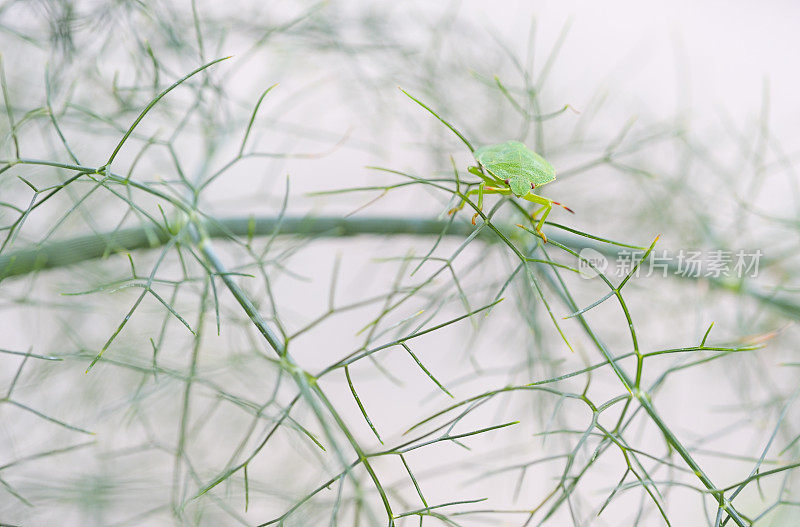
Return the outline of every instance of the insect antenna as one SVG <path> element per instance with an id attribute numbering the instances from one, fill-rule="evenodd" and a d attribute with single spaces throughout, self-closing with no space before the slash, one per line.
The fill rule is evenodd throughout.
<path id="1" fill-rule="evenodd" d="M 558 202 L 554 201 L 551 202 L 554 204 L 560 206 L 569 212 L 574 214 L 574 211 L 568 207 Z"/>

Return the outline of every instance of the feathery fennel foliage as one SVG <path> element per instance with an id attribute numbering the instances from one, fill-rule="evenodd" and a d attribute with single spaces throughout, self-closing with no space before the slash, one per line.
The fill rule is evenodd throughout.
<path id="1" fill-rule="evenodd" d="M 539 42 L 534 23 L 525 46 L 517 49 L 450 10 L 409 11 L 308 3 L 288 7 L 245 3 L 234 10 L 213 4 L 62 2 L 36 8 L 9 1 L 1 6 L 3 111 L 0 187 L 1 416 L 0 521 L 4 524 L 157 525 L 792 525 L 798 513 L 797 355 L 792 345 L 798 313 L 796 249 L 798 189 L 792 158 L 771 133 L 766 109 L 756 130 L 739 130 L 721 146 L 679 124 L 630 120 L 601 91 L 589 101 L 560 100 L 557 61 L 568 27 L 555 42 Z M 552 213 L 544 245 L 520 201 L 488 198 L 483 211 L 471 200 L 460 215 L 444 214 L 480 182 L 466 170 L 474 146 L 508 139 L 523 141 L 555 163 L 559 177 L 545 192 L 576 209 L 576 217 Z M 653 274 L 649 258 L 691 249 L 763 249 L 758 276 L 684 275 L 673 257 Z M 795 209 L 767 210 L 769 186 L 786 179 Z M 621 272 L 600 263 L 634 253 L 642 257 Z"/>

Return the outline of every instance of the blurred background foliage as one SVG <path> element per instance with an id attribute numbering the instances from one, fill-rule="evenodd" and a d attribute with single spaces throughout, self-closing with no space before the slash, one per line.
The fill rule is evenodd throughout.
<path id="1" fill-rule="evenodd" d="M 627 83 L 648 59 L 634 41 L 624 44 L 634 50 L 601 76 L 566 52 L 571 38 L 588 55 L 586 11 L 554 20 L 508 2 L 486 15 L 473 4 L 334 2 L 318 3 L 91 1 L 3 2 L 0 8 L 3 107 L 0 189 L 0 389 L 0 523 L 14 525 L 793 525 L 798 521 L 797 334 L 798 185 L 794 139 L 776 133 L 797 111 L 772 102 L 773 85 L 764 79 L 741 107 L 708 111 L 696 97 L 687 65 L 695 49 L 675 40 L 675 69 L 637 95 Z M 551 213 L 547 244 L 514 224 L 527 224 L 525 210 L 510 200 L 489 199 L 476 228 L 470 224 L 471 206 L 455 216 L 445 214 L 472 178 L 470 152 L 446 123 L 477 145 L 517 139 L 548 157 L 560 177 L 543 192 L 577 211 Z M 763 252 L 757 276 L 696 278 L 645 272 L 585 279 L 578 252 L 589 246 L 613 263 L 627 250 L 675 256 L 685 250 Z M 425 104 L 430 112 L 401 93 L 398 86 Z"/>

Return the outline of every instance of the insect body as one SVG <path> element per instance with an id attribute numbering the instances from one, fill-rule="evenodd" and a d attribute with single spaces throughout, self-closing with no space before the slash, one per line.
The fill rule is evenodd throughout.
<path id="1" fill-rule="evenodd" d="M 469 172 L 479 177 L 483 180 L 477 189 L 470 190 L 458 206 L 450 210 L 448 214 L 453 214 L 465 205 L 467 195 L 478 194 L 478 208 L 482 209 L 484 194 L 513 195 L 541 206 L 530 216 L 534 219 L 542 214 L 534 228 L 546 243 L 547 237 L 542 233 L 541 228 L 553 205 L 559 205 L 570 212 L 574 211 L 557 202 L 535 194 L 535 189 L 556 179 L 555 170 L 548 161 L 518 141 L 509 141 L 504 143 L 480 147 L 473 153 L 479 167 L 469 167 Z M 471 220 L 474 226 L 477 212 Z"/>

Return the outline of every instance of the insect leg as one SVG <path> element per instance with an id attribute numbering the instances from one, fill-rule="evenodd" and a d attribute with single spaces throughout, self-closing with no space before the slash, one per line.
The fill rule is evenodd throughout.
<path id="1" fill-rule="evenodd" d="M 506 189 L 485 186 L 482 182 L 477 190 L 478 196 L 478 201 L 477 206 L 480 212 L 482 211 L 483 203 L 483 198 L 484 194 L 510 194 L 510 190 Z M 471 221 L 473 225 L 476 225 L 476 218 L 480 215 L 477 211 L 473 216 Z"/>
<path id="2" fill-rule="evenodd" d="M 479 211 L 482 211 L 483 204 L 483 200 L 485 188 L 485 182 L 481 182 L 478 188 L 478 199 L 477 206 Z M 480 212 L 476 212 L 472 217 L 471 221 L 473 225 L 476 225 L 476 219 Z"/>
<path id="3" fill-rule="evenodd" d="M 506 189 L 485 186 L 485 184 L 481 183 L 478 189 L 473 189 L 465 193 L 458 206 L 448 211 L 448 214 L 451 215 L 462 209 L 467 203 L 469 196 L 477 194 L 479 198 L 478 200 L 477 207 L 481 210 L 483 202 L 483 195 L 488 194 L 497 194 L 506 195 L 510 194 L 510 190 Z M 478 214 L 476 213 L 473 217 L 472 221 L 474 225 Z"/>
<path id="4" fill-rule="evenodd" d="M 488 175 L 481 171 L 479 167 L 472 166 L 467 169 L 470 173 L 479 177 L 488 184 L 493 185 L 499 184 L 499 180 Z"/>
<path id="5" fill-rule="evenodd" d="M 478 189 L 473 189 L 467 192 L 466 193 L 457 206 L 453 208 L 448 211 L 448 215 L 454 214 L 465 206 L 470 195 L 478 194 L 479 198 L 478 203 L 478 207 L 481 208 L 482 207 L 482 203 L 485 184 L 481 183 Z"/>
<path id="6" fill-rule="evenodd" d="M 482 188 L 485 184 L 494 185 L 500 184 L 499 181 L 481 171 L 479 167 L 471 166 L 467 168 L 469 172 L 481 178 L 483 181 L 480 185 Z M 459 205 L 449 210 L 447 215 L 451 215 L 460 210 L 465 206 L 467 200 L 466 197 L 460 201 Z M 479 194 L 479 200 L 480 198 L 480 188 L 468 191 L 464 196 L 471 196 L 469 195 Z M 486 188 L 485 193 L 493 193 Z"/>
<path id="7" fill-rule="evenodd" d="M 538 215 L 545 209 L 545 205 L 542 205 L 537 209 L 530 215 L 532 220 L 535 220 Z"/>
<path id="8" fill-rule="evenodd" d="M 456 207 L 453 208 L 448 211 L 448 215 L 452 215 L 463 208 L 465 205 L 467 201 L 469 195 L 478 192 L 474 189 L 472 190 L 467 192 Z"/>
<path id="9" fill-rule="evenodd" d="M 532 219 L 535 219 L 541 212 L 541 216 L 534 227 L 536 232 L 541 236 L 545 243 L 547 242 L 546 236 L 541 229 L 548 215 L 552 208 L 553 201 L 538 195 L 530 193 L 523 197 L 526 200 L 540 205 L 540 208 L 532 215 Z"/>

